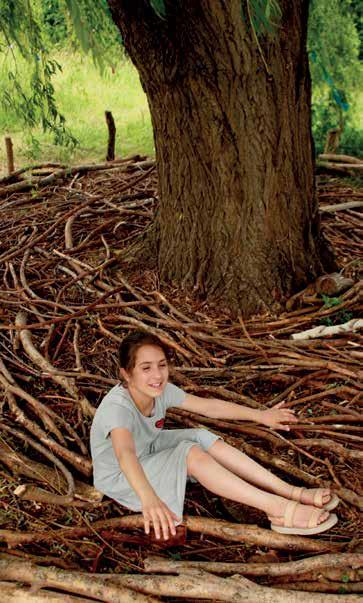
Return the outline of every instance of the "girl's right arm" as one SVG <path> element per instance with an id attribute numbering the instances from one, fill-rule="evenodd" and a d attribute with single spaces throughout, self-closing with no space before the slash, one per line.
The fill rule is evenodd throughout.
<path id="1" fill-rule="evenodd" d="M 134 441 L 131 432 L 124 428 L 115 428 L 111 430 L 111 439 L 114 451 L 119 463 L 121 469 L 129 483 L 141 501 L 146 535 L 150 533 L 150 523 L 154 528 L 156 538 L 159 539 L 162 530 L 165 541 L 169 537 L 169 530 L 174 536 L 176 533 L 174 521 L 179 519 L 156 494 L 148 480 L 140 463 L 137 458 Z"/>

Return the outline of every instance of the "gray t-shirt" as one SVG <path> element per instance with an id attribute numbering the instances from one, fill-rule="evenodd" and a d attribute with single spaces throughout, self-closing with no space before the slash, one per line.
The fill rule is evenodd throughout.
<path id="1" fill-rule="evenodd" d="M 115 484 L 120 475 L 120 467 L 114 452 L 110 436 L 111 430 L 118 427 L 126 428 L 132 433 L 135 444 L 137 457 L 141 458 L 150 453 L 151 446 L 163 429 L 165 415 L 168 408 L 180 406 L 187 394 L 177 386 L 168 383 L 161 395 L 156 397 L 154 409 L 152 416 L 146 417 L 141 413 L 134 403 L 127 389 L 120 385 L 113 387 L 103 399 L 95 414 L 91 428 L 90 441 L 94 475 L 94 485 L 102 491 Z"/>

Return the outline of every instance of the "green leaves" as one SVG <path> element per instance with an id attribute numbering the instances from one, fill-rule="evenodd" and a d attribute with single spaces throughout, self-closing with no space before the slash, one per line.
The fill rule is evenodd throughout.
<path id="1" fill-rule="evenodd" d="M 49 3 L 42 0 L 0 0 L 0 49 L 3 59 L 0 66 L 5 84 L 0 89 L 0 104 L 6 109 L 20 117 L 24 125 L 31 128 L 40 123 L 44 131 L 50 131 L 54 136 L 55 143 L 73 147 L 78 142 L 66 128 L 64 116 L 58 112 L 52 79 L 61 69 L 61 65 L 49 57 L 49 22 L 45 17 L 54 11 L 56 25 L 63 15 L 63 24 L 74 47 L 80 46 L 85 53 L 90 52 L 96 64 L 102 69 L 105 63 L 113 58 L 109 45 L 118 46 L 117 55 L 121 55 L 121 39 L 118 31 L 111 18 L 106 0 L 53 0 Z M 26 60 L 27 69 L 21 71 L 29 74 L 27 79 L 21 79 L 18 72 L 18 64 Z"/>
<path id="2" fill-rule="evenodd" d="M 164 19 L 166 18 L 166 8 L 164 0 L 149 0 L 151 6 L 156 14 L 159 18 Z"/>
<path id="3" fill-rule="evenodd" d="M 252 26 L 257 34 L 273 33 L 281 16 L 281 9 L 277 0 L 247 0 L 247 10 L 250 16 Z"/>
<path id="4" fill-rule="evenodd" d="M 332 128 L 344 128 L 338 152 L 349 154 L 359 153 L 362 138 L 361 119 L 361 94 L 363 69 L 359 58 L 360 48 L 358 3 L 351 0 L 311 0 L 309 14 L 308 37 L 308 46 L 313 87 L 312 107 L 313 115 L 313 132 L 317 154 L 323 152 L 324 144 L 328 130 Z"/>
<path id="5" fill-rule="evenodd" d="M 335 85 L 333 79 L 330 74 L 326 68 L 321 62 L 315 50 L 310 53 L 310 60 L 315 64 L 319 66 L 321 70 L 323 80 L 326 82 L 331 89 L 332 98 L 340 108 L 344 111 L 348 111 L 349 107 L 349 104 L 346 100 L 345 94 L 342 90 L 338 90 Z"/>
<path id="6" fill-rule="evenodd" d="M 324 304 L 323 308 L 331 308 L 339 305 L 342 303 L 342 299 L 339 297 L 331 297 L 324 294 L 321 295 L 321 296 L 324 302 Z"/>
<path id="7" fill-rule="evenodd" d="M 331 326 L 342 323 L 347 322 L 353 318 L 353 314 L 350 312 L 343 309 L 329 316 L 320 319 L 320 324 L 326 326 Z M 339 306 L 343 303 L 343 299 L 340 297 L 332 297 L 322 294 L 321 296 L 324 302 L 322 309 L 328 309 L 333 308 Z"/>
<path id="8" fill-rule="evenodd" d="M 82 8 L 79 3 L 72 0 L 65 0 L 66 6 L 71 17 L 75 30 L 76 30 L 81 47 L 85 52 L 88 52 L 92 46 L 92 43 L 90 34 L 89 29 L 84 23 L 84 19 L 82 17 Z"/>
<path id="9" fill-rule="evenodd" d="M 119 32 L 112 20 L 106 0 L 102 0 L 95 2 L 95 0 L 63 0 L 65 4 L 65 11 L 69 18 L 70 26 L 74 33 L 73 40 L 85 53 L 90 53 L 96 65 L 102 70 L 107 63 L 111 63 L 112 47 L 117 49 L 118 56 L 121 54 L 122 40 Z"/>
<path id="10" fill-rule="evenodd" d="M 27 0 L 0 0 L 0 41 L 3 57 L 2 69 L 7 72 L 5 85 L 0 91 L 0 102 L 4 108 L 15 112 L 22 120 L 25 125 L 31 128 L 40 122 L 43 128 L 53 133 L 56 142 L 67 145 L 74 145 L 78 141 L 65 129 L 65 119 L 57 110 L 54 94 L 54 88 L 51 82 L 52 76 L 60 70 L 60 65 L 55 61 L 48 58 L 46 45 L 44 41 L 37 13 L 38 5 Z M 25 60 L 29 66 L 29 81 L 21 81 L 17 71 L 18 60 Z"/>
<path id="11" fill-rule="evenodd" d="M 281 15 L 281 11 L 278 0 L 246 0 L 246 6 L 252 26 L 257 34 L 269 33 L 273 33 L 276 26 Z M 150 5 L 158 17 L 165 20 L 167 16 L 166 4 L 164 0 L 149 0 Z M 243 1 L 241 5 L 243 15 L 244 13 Z"/>

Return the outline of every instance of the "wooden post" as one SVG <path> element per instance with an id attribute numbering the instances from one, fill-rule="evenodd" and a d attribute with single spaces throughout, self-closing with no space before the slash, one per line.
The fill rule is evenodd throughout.
<path id="1" fill-rule="evenodd" d="M 14 164 L 13 145 L 12 141 L 10 137 L 5 137 L 5 143 L 7 159 L 8 173 L 8 175 L 10 175 L 15 171 Z"/>
<path id="2" fill-rule="evenodd" d="M 105 111 L 106 122 L 108 129 L 108 143 L 107 150 L 106 161 L 111 161 L 115 159 L 115 146 L 116 128 L 115 124 L 114 119 L 110 111 Z"/>

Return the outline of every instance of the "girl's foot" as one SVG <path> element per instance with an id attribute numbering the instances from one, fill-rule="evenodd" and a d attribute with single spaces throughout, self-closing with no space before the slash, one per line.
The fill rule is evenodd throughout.
<path id="1" fill-rule="evenodd" d="M 318 509 L 314 506 L 301 504 L 293 501 L 288 501 L 285 506 L 283 515 L 268 516 L 271 522 L 271 529 L 277 532 L 285 534 L 304 535 L 314 535 L 325 531 L 331 528 L 337 521 L 336 515 L 328 513 L 325 509 Z"/>
<path id="2" fill-rule="evenodd" d="M 336 494 L 332 494 L 329 488 L 306 488 L 292 487 L 292 489 L 289 498 L 292 500 L 302 503 L 306 505 L 313 505 L 319 508 L 323 508 L 328 511 L 333 510 L 338 505 L 340 501 Z"/>

